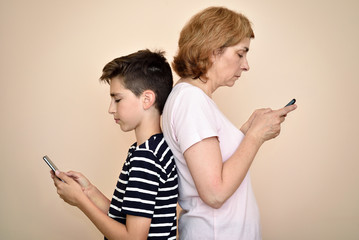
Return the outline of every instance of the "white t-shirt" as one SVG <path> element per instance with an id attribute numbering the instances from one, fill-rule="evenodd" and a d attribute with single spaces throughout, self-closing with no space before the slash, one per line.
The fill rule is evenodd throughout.
<path id="1" fill-rule="evenodd" d="M 220 111 L 212 99 L 210 98 L 199 88 L 187 83 L 179 83 L 173 89 L 167 100 L 163 114 L 163 128 L 164 136 L 175 157 L 179 179 L 179 204 L 183 210 L 180 215 L 178 228 L 180 239 L 185 240 L 199 239 L 212 240 L 226 240 L 230 239 L 251 240 L 261 240 L 261 234 L 259 212 L 251 184 L 249 173 L 246 176 L 240 186 L 230 198 L 218 209 L 212 208 L 204 203 L 200 198 L 184 158 L 183 153 L 192 145 L 206 138 L 216 136 L 219 141 L 223 161 L 226 161 L 235 151 L 238 147 L 244 136 L 242 132 L 233 125 Z"/>

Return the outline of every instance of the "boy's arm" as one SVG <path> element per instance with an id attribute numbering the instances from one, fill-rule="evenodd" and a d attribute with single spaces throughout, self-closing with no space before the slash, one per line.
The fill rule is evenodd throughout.
<path id="1" fill-rule="evenodd" d="M 120 239 L 127 240 L 134 240 L 147 239 L 148 233 L 150 228 L 151 220 L 150 218 L 139 217 L 137 216 L 127 215 L 126 222 L 126 226 L 116 221 L 105 214 L 98 208 L 86 197 L 78 204 L 79 209 L 88 217 L 99 230 L 105 236 L 110 240 Z"/>
<path id="2" fill-rule="evenodd" d="M 107 214 L 109 210 L 110 204 L 110 200 L 94 185 L 82 174 L 78 172 L 70 171 L 66 173 L 66 175 L 72 178 L 78 183 L 81 185 L 82 189 L 88 198 L 99 208 L 105 213 Z"/>
<path id="3" fill-rule="evenodd" d="M 99 230 L 100 232 L 110 240 L 115 239 L 146 239 L 150 228 L 151 219 L 142 217 L 134 216 L 127 215 L 126 226 L 120 223 L 111 218 L 92 202 L 86 195 L 81 188 L 81 186 L 73 179 L 62 172 L 57 171 L 55 175 L 65 181 L 65 183 L 53 177 L 58 193 L 62 199 L 71 205 L 78 207 L 93 223 Z"/>

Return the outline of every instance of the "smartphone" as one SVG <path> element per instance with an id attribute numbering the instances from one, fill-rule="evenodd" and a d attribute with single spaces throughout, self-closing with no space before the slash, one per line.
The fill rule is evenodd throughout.
<path id="1" fill-rule="evenodd" d="M 46 154 L 45 156 L 43 156 L 44 161 L 45 161 L 54 173 L 55 173 L 56 169 L 57 171 L 58 169 L 56 166 Z M 63 181 L 62 179 L 58 178 L 59 180 Z"/>
<path id="2" fill-rule="evenodd" d="M 296 99 L 292 99 L 287 105 L 284 106 L 286 107 L 292 105 L 296 102 Z"/>

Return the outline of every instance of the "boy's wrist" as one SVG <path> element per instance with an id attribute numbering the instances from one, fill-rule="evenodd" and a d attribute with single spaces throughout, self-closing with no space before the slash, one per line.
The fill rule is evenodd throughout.
<path id="1" fill-rule="evenodd" d="M 98 195 L 99 189 L 98 191 L 97 187 L 92 184 L 90 184 L 84 191 L 85 195 L 90 199 L 97 195 Z"/>
<path id="2" fill-rule="evenodd" d="M 93 193 L 93 186 L 94 185 L 91 184 L 87 185 L 88 186 L 82 188 L 82 189 L 85 194 L 85 195 L 89 197 L 89 194 L 90 196 L 92 191 Z"/>
<path id="3" fill-rule="evenodd" d="M 77 199 L 77 202 L 76 207 L 77 207 L 83 211 L 84 207 L 89 203 L 87 202 L 92 202 L 90 198 L 85 194 L 81 194 L 83 195 L 79 195 Z"/>

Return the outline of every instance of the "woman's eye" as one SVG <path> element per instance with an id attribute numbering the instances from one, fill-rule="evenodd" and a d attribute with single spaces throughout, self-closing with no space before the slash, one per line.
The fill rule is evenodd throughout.
<path id="1" fill-rule="evenodd" d="M 239 58 L 242 58 L 243 56 L 244 55 L 238 54 Z"/>
<path id="2" fill-rule="evenodd" d="M 121 101 L 121 99 L 115 99 L 116 104 L 117 103 Z"/>

